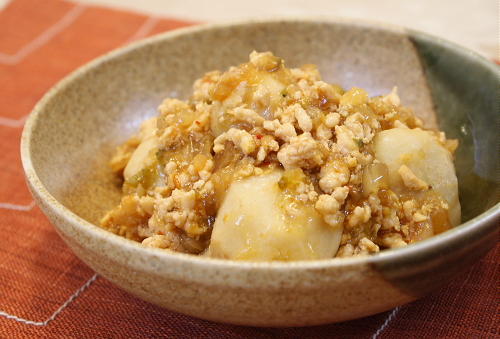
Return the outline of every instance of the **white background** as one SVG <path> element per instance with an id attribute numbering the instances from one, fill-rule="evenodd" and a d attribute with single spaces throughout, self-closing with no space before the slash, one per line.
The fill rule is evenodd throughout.
<path id="1" fill-rule="evenodd" d="M 200 0 L 78 0 L 82 3 L 94 4 L 123 9 L 129 9 L 148 14 L 159 16 L 168 16 L 180 19 L 189 19 L 202 22 L 217 22 L 253 18 L 297 16 L 313 16 L 330 17 L 337 16 L 353 18 L 362 18 L 400 25 L 424 31 L 447 39 L 468 47 L 490 58 L 500 59 L 498 50 L 500 29 L 499 22 L 500 0 L 494 0 L 309 0 Z M 0 8 L 6 5 L 10 0 L 0 0 Z"/>

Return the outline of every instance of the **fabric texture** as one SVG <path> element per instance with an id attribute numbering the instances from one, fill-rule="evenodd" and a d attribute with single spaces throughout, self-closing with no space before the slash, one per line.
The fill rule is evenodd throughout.
<path id="1" fill-rule="evenodd" d="M 52 85 L 80 65 L 110 50 L 144 37 L 194 23 L 167 18 L 160 18 L 58 0 L 12 0 L 0 13 L 0 284 L 0 338 L 156 338 L 161 337 L 258 338 L 281 337 L 400 338 L 500 338 L 498 280 L 499 245 L 463 275 L 456 278 L 446 287 L 418 301 L 372 317 L 336 324 L 315 327 L 274 329 L 244 327 L 212 323 L 175 313 L 144 302 L 126 293 L 95 273 L 72 254 L 34 203 L 24 181 L 19 153 L 19 141 L 25 119 L 34 105 Z"/>

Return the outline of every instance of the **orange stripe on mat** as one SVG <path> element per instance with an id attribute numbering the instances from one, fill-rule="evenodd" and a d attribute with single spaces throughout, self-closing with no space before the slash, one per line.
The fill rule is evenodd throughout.
<path id="1" fill-rule="evenodd" d="M 144 25 L 152 20 L 147 17 L 127 12 L 95 7 L 88 7 L 65 29 L 18 63 L 13 65 L 0 64 L 0 72 L 1 76 L 0 87 L 0 126 L 7 125 L 18 128 L 22 126 L 22 120 L 19 124 L 17 120 L 28 114 L 33 106 L 49 88 L 61 78 L 76 68 L 100 55 L 129 42 L 132 40 L 170 29 L 190 25 L 190 23 L 176 20 L 170 21 L 155 19 L 149 27 Z M 55 5 L 61 2 L 55 0 Z M 20 0 L 23 2 L 32 0 Z"/>
<path id="2" fill-rule="evenodd" d="M 70 2 L 52 0 L 49 6 L 46 0 L 16 0 L 9 3 L 0 13 L 0 48 L 0 52 L 9 55 L 14 55 L 20 50 L 53 25 L 57 23 L 68 11 L 76 6 Z"/>

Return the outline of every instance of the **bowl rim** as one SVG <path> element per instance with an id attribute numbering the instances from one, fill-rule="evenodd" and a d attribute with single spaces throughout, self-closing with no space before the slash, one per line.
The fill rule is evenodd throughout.
<path id="1" fill-rule="evenodd" d="M 44 107 L 58 94 L 59 90 L 108 61 L 148 45 L 182 36 L 209 30 L 248 26 L 259 24 L 278 24 L 282 23 L 342 25 L 379 30 L 391 33 L 407 35 L 409 39 L 416 35 L 435 42 L 462 54 L 492 71 L 500 78 L 500 71 L 494 63 L 474 51 L 442 38 L 416 30 L 372 20 L 343 18 L 305 17 L 288 17 L 269 19 L 254 19 L 195 25 L 158 34 L 110 51 L 77 68 L 55 84 L 36 104 L 27 118 L 22 132 L 20 148 L 22 164 L 27 181 L 36 200 L 41 199 L 40 205 L 44 205 L 65 221 L 76 227 L 90 237 L 108 242 L 112 245 L 121 247 L 128 252 L 165 260 L 176 261 L 180 264 L 188 264 L 221 268 L 236 267 L 240 269 L 264 270 L 317 269 L 365 264 L 384 264 L 403 258 L 416 258 L 428 251 L 434 252 L 444 244 L 460 244 L 472 235 L 487 232 L 490 224 L 500 220 L 500 202 L 468 221 L 457 226 L 450 230 L 427 239 L 402 248 L 386 250 L 367 256 L 283 262 L 284 261 L 240 261 L 193 255 L 168 250 L 144 247 L 139 243 L 120 236 L 103 229 L 79 216 L 66 207 L 50 194 L 36 173 L 31 158 L 32 133 L 43 113 Z"/>

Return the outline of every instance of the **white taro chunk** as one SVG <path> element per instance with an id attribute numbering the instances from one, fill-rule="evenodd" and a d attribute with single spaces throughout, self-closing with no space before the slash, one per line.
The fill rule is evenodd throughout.
<path id="1" fill-rule="evenodd" d="M 127 180 L 136 174 L 144 168 L 152 164 L 154 158 L 152 150 L 158 148 L 158 139 L 156 135 L 156 118 L 153 118 L 146 121 L 142 124 L 140 134 L 141 142 L 133 153 L 124 170 L 124 179 Z"/>
<path id="2" fill-rule="evenodd" d="M 461 217 L 460 206 L 458 195 L 458 184 L 452 157 L 449 151 L 441 145 L 431 133 L 418 129 L 408 129 L 396 128 L 380 132 L 375 138 L 374 142 L 375 156 L 378 160 L 387 165 L 389 172 L 389 179 L 392 189 L 401 190 L 405 188 L 399 172 L 402 165 L 407 166 L 415 176 L 427 183 L 432 189 L 439 193 L 449 206 L 449 215 L 452 226 L 459 225 Z"/>
<path id="3" fill-rule="evenodd" d="M 244 108 L 254 110 L 258 115 L 267 120 L 272 119 L 274 108 L 279 104 L 282 99 L 282 95 L 285 85 L 279 81 L 273 76 L 266 71 L 262 71 L 257 73 L 254 79 L 255 83 L 249 84 L 247 80 L 244 80 L 239 83 L 227 98 L 223 100 L 218 108 L 211 111 L 210 124 L 212 134 L 216 137 L 228 130 L 231 126 L 227 119 L 227 112 L 235 108 Z M 247 95 L 249 92 L 250 96 Z"/>
<path id="4" fill-rule="evenodd" d="M 252 177 L 232 183 L 217 215 L 212 234 L 210 246 L 207 254 L 214 257 L 231 259 L 263 261 L 270 260 L 308 260 L 334 257 L 338 249 L 342 233 L 342 227 L 332 228 L 325 224 L 313 206 L 297 206 L 296 213 L 292 218 L 285 211 L 283 193 L 277 184 L 282 175 L 282 170 L 263 175 Z"/>

